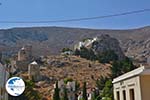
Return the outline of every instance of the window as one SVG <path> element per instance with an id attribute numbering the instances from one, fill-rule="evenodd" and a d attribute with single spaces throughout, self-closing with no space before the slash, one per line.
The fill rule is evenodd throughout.
<path id="1" fill-rule="evenodd" d="M 120 100 L 120 94 L 118 90 L 116 94 L 117 94 L 117 100 Z"/>
<path id="2" fill-rule="evenodd" d="M 135 100 L 135 98 L 134 89 L 130 89 L 129 91 L 130 95 L 130 100 Z"/>
<path id="3" fill-rule="evenodd" d="M 123 100 L 126 100 L 126 91 L 124 89 L 122 93 L 123 93 Z"/>

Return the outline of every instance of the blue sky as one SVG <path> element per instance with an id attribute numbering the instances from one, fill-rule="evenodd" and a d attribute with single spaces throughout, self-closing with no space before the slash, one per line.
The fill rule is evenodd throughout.
<path id="1" fill-rule="evenodd" d="M 99 16 L 108 15 L 116 13 L 120 13 L 128 11 L 141 10 L 141 9 L 150 8 L 150 0 L 0 0 L 2 4 L 1 6 L 0 4 L 0 21 L 31 21 L 52 20 L 68 19 L 77 18 L 88 17 Z M 101 19 L 100 19 L 85 21 L 75 22 L 59 23 L 39 24 L 8 24 L 0 23 L 0 29 L 5 28 L 22 27 L 43 26 L 54 26 L 75 27 L 91 28 L 108 29 L 120 29 L 135 28 L 150 25 L 150 12 L 144 12 L 146 13 L 142 13 L 124 16 Z"/>

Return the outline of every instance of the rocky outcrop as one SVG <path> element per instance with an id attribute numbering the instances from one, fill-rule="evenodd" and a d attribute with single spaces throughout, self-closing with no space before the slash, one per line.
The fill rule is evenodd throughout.
<path id="1" fill-rule="evenodd" d="M 85 41 L 80 42 L 77 44 L 76 44 L 74 49 L 76 53 L 76 49 L 77 50 L 80 52 L 80 56 L 84 58 L 90 59 L 89 57 L 85 56 L 83 56 L 83 53 L 87 53 L 85 54 L 88 55 L 91 57 L 96 56 L 96 58 L 100 55 L 106 54 L 106 52 L 110 52 L 115 54 L 116 56 L 117 54 L 118 60 L 122 60 L 126 57 L 125 56 L 119 44 L 119 41 L 117 39 L 113 38 L 106 34 L 103 34 L 99 36 L 91 39 L 90 37 L 90 39 L 86 39 Z M 83 47 L 84 47 L 88 50 L 83 50 L 82 46 Z M 90 52 L 89 51 L 95 52 L 94 53 L 94 54 Z"/>
<path id="2" fill-rule="evenodd" d="M 125 49 L 126 48 L 125 52 L 126 50 L 126 55 L 136 60 L 138 60 L 138 62 L 145 63 L 147 62 L 148 58 L 150 55 L 150 39 L 145 39 L 147 40 L 140 40 L 134 41 L 136 40 L 130 40 L 124 44 Z"/>
<path id="3" fill-rule="evenodd" d="M 119 60 L 123 60 L 125 57 L 124 53 L 123 53 L 121 48 L 119 44 L 119 41 L 117 39 L 113 38 L 108 35 L 104 34 L 100 35 L 102 36 L 97 37 L 97 40 L 96 41 L 92 43 L 92 47 L 93 51 L 97 54 L 100 54 L 106 51 L 111 51 L 109 50 L 114 51 L 115 54 L 117 54 Z"/>

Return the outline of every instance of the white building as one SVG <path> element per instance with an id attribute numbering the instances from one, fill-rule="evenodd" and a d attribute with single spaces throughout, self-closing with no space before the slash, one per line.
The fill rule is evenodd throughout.
<path id="1" fill-rule="evenodd" d="M 91 45 L 91 44 L 97 40 L 97 37 L 96 37 L 92 39 L 88 39 L 83 42 L 80 42 L 74 46 L 74 50 L 75 49 L 81 50 L 80 49 L 82 46 L 87 47 Z"/>
<path id="2" fill-rule="evenodd" d="M 113 80 L 114 94 L 114 99 L 117 100 L 150 100 L 150 66 L 144 67 L 146 66 L 142 66 L 138 68 L 125 74 L 118 77 Z"/>
<path id="3" fill-rule="evenodd" d="M 59 82 L 58 80 L 58 87 L 60 90 L 59 91 L 59 95 L 61 99 L 64 95 L 64 88 L 68 89 L 67 90 L 68 100 L 75 100 L 75 81 L 69 82 L 68 81 L 66 85 L 64 82 L 64 80 L 60 80 Z M 54 84 L 54 88 L 56 88 L 56 84 Z"/>
<path id="4" fill-rule="evenodd" d="M 28 70 L 29 78 L 35 81 L 39 81 L 41 78 L 40 71 L 40 67 L 35 60 L 34 62 L 30 63 L 28 67 Z"/>
<path id="5" fill-rule="evenodd" d="M 9 78 L 9 74 L 6 70 L 5 66 L 3 66 L 0 62 L 0 100 L 8 100 L 8 94 L 5 89 L 5 85 L 8 78 Z"/>
<path id="6" fill-rule="evenodd" d="M 66 89 L 67 87 L 68 93 L 68 99 L 71 100 L 75 100 L 75 92 L 76 90 L 75 85 L 75 81 L 71 81 L 73 82 L 67 82 Z"/>
<path id="7" fill-rule="evenodd" d="M 75 87 L 75 81 L 71 82 L 67 82 L 67 86 L 66 86 L 68 90 L 69 91 L 75 91 L 76 90 Z"/>

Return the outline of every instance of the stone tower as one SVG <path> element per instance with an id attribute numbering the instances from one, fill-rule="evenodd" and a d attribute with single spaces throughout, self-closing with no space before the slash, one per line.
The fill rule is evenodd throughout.
<path id="1" fill-rule="evenodd" d="M 35 60 L 34 63 L 33 61 L 30 65 L 29 63 L 28 70 L 29 78 L 34 81 L 39 81 L 41 79 L 40 72 L 40 67 Z"/>
<path id="2" fill-rule="evenodd" d="M 30 61 L 32 58 L 32 46 L 31 45 L 27 45 L 22 48 L 21 49 L 18 53 L 18 61 Z"/>
<path id="3" fill-rule="evenodd" d="M 31 45 L 27 45 L 23 47 L 26 49 L 27 59 L 30 60 L 31 60 L 32 56 L 32 46 Z"/>
<path id="4" fill-rule="evenodd" d="M 26 59 L 26 52 L 24 46 L 23 49 L 22 47 L 20 51 L 19 49 L 18 56 L 18 61 L 25 61 Z"/>
<path id="5" fill-rule="evenodd" d="M 18 58 L 16 62 L 16 68 L 19 70 L 23 71 L 27 71 L 28 70 L 28 66 L 32 60 L 32 46 L 30 45 L 26 45 L 20 49 L 18 53 Z"/>

